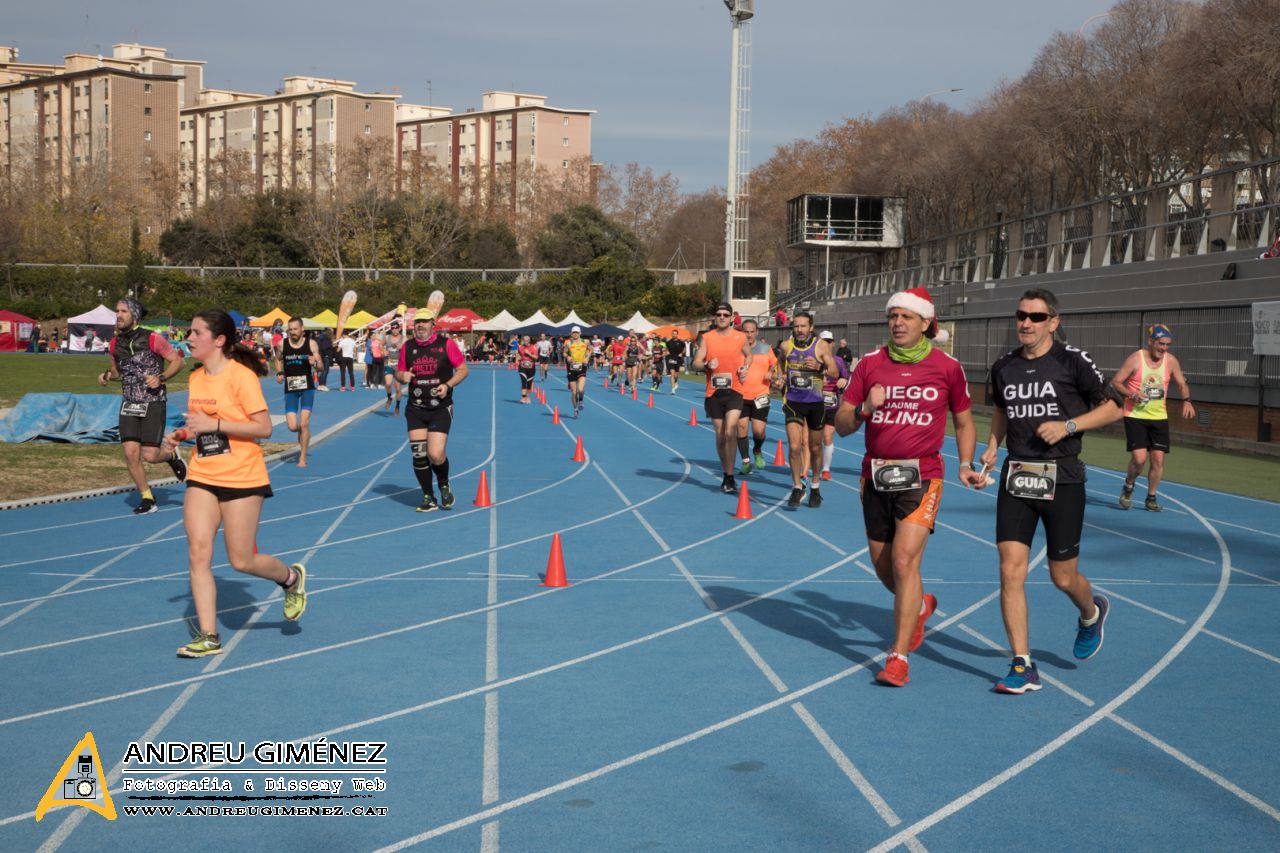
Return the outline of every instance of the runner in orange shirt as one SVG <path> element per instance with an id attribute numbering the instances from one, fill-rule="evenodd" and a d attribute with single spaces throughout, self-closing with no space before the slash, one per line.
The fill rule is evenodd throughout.
<path id="1" fill-rule="evenodd" d="M 197 448 L 190 461 L 184 505 L 184 523 L 189 542 L 189 573 L 197 621 L 191 642 L 177 649 L 177 656 L 195 658 L 223 652 L 217 625 L 216 585 L 212 570 L 213 543 L 221 525 L 228 559 L 234 570 L 276 582 L 284 591 L 284 617 L 295 622 L 306 608 L 305 569 L 301 563 L 288 566 L 275 557 L 257 552 L 256 537 L 263 500 L 273 495 L 259 440 L 269 437 L 273 429 L 258 378 L 267 374 L 267 365 L 245 345 L 239 343 L 234 323 L 224 311 L 213 309 L 195 314 L 188 339 L 192 357 L 204 366 L 191 373 L 185 427 L 165 435 L 163 445 L 169 451 L 191 436 Z"/>
<path id="2" fill-rule="evenodd" d="M 767 343 L 758 340 L 758 323 L 752 319 L 747 319 L 742 322 L 741 330 L 745 335 L 753 356 L 746 378 L 742 382 L 743 407 L 737 430 L 737 444 L 742 463 L 739 473 L 745 476 L 751 472 L 753 465 L 752 456 L 749 452 L 748 431 L 749 426 L 753 441 L 754 470 L 762 470 L 766 464 L 762 452 L 771 401 L 770 388 L 776 372 L 777 358 Z"/>
<path id="3" fill-rule="evenodd" d="M 705 413 L 712 420 L 715 431 L 717 450 L 724 476 L 720 488 L 723 493 L 732 494 L 738 490 L 733 474 L 733 467 L 738 424 L 743 406 L 742 381 L 747 374 L 752 360 L 752 353 L 742 332 L 731 327 L 733 311 L 730 305 L 722 302 L 715 307 L 714 326 L 702 336 L 692 366 L 694 372 L 705 371 L 707 376 L 705 399 Z"/>

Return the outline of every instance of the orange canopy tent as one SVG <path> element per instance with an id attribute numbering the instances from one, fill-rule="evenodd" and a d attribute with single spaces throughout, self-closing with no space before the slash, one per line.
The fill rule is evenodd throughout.
<path id="1" fill-rule="evenodd" d="M 251 320 L 249 326 L 257 328 L 269 328 L 274 325 L 277 320 L 283 323 L 287 323 L 292 315 L 284 311 L 280 307 L 275 307 L 269 313 Z"/>
<path id="2" fill-rule="evenodd" d="M 651 333 L 665 339 L 675 337 L 688 342 L 694 338 L 694 334 L 690 332 L 687 328 L 673 324 L 668 324 L 654 329 Z"/>

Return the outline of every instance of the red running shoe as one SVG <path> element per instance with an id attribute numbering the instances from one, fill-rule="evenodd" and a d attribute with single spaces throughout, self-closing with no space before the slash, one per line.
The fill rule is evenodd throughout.
<path id="1" fill-rule="evenodd" d="M 821 480 L 826 481 L 831 481 L 831 475 L 829 470 L 825 470 L 821 472 Z"/>
<path id="2" fill-rule="evenodd" d="M 876 674 L 875 678 L 877 682 L 888 686 L 901 687 L 909 682 L 907 658 L 891 651 L 886 661 L 884 668 Z"/>
<path id="3" fill-rule="evenodd" d="M 937 600 L 934 595 L 926 593 L 923 597 L 924 609 L 919 617 L 909 643 L 909 652 L 915 652 L 923 642 L 925 625 L 928 619 L 935 611 L 937 607 Z"/>

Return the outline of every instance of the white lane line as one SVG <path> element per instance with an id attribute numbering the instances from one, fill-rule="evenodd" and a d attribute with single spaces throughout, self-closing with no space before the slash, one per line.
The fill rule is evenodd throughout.
<path id="1" fill-rule="evenodd" d="M 901 824 L 901 819 L 847 756 L 801 702 L 794 702 L 791 707 L 835 762 L 890 828 Z"/>
<path id="2" fill-rule="evenodd" d="M 1166 495 L 1167 500 L 1177 503 L 1197 519 L 1209 532 L 1218 544 L 1222 559 L 1219 583 L 1214 595 L 1194 623 L 1170 649 L 1134 683 L 1080 722 L 1008 768 L 871 849 L 886 853 L 907 839 L 918 835 L 967 807 L 1072 741 L 1139 693 L 1172 663 L 1201 631 L 1217 609 L 1224 597 L 1231 578 L 1231 556 L 1224 539 L 1214 526 L 1193 508 L 1175 498 Z"/>
<path id="3" fill-rule="evenodd" d="M 1204 629 L 1203 633 L 1220 641 L 1232 646 L 1248 652 L 1260 657 L 1273 663 L 1280 664 L 1280 658 L 1258 649 L 1208 629 Z"/>
<path id="4" fill-rule="evenodd" d="M 46 601 L 66 594 L 87 580 L 106 580 L 94 578 L 95 575 L 138 551 L 145 545 L 157 540 L 173 529 L 183 524 L 181 518 L 141 542 L 127 547 L 112 557 L 100 563 L 88 571 L 59 587 L 51 593 L 33 599 L 24 607 L 0 619 L 0 629 L 33 611 Z M 104 588 L 100 585 L 82 590 L 87 592 Z"/>
<path id="5" fill-rule="evenodd" d="M 1096 582 L 1092 585 L 1109 596 L 1143 610 L 1181 625 L 1187 625 L 1186 620 L 1116 592 L 1113 588 Z"/>
<path id="6" fill-rule="evenodd" d="M 900 824 L 900 819 L 880 794 L 836 744 L 827 732 L 801 703 L 795 702 L 792 708 L 854 786 L 891 827 Z M 779 693 L 786 693 L 789 689 L 783 680 L 727 615 L 721 615 L 718 620 L 757 668 Z M 679 556 L 673 556 L 671 560 L 707 608 L 718 612 L 720 608 Z M 661 549 L 669 550 L 665 541 L 637 508 L 632 512 Z M 843 556 L 843 550 L 782 514 L 778 516 Z M 597 470 L 624 503 L 630 505 L 630 501 L 600 466 L 596 463 Z M 690 463 L 687 456 L 658 441 L 665 448 L 683 460 L 687 471 Z"/>
<path id="7" fill-rule="evenodd" d="M 482 777 L 482 804 L 488 805 L 497 801 L 500 795 L 499 726 L 499 695 L 496 690 L 485 694 L 484 703 Z M 491 607 L 498 602 L 498 553 L 496 549 L 498 538 L 498 511 L 496 506 L 490 506 L 488 577 L 486 603 Z M 486 633 L 485 684 L 492 683 L 499 677 L 498 642 L 498 611 L 490 609 L 486 615 Z M 481 827 L 481 853 L 497 853 L 499 846 L 499 822 L 493 820 Z M 497 447 L 496 374 L 493 374 L 491 397 L 491 447 Z M 491 503 L 495 500 L 497 493 L 496 457 L 490 465 L 488 481 Z"/>

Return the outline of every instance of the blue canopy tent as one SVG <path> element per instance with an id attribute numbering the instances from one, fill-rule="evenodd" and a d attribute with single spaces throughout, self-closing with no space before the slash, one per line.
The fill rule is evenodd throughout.
<path id="1" fill-rule="evenodd" d="M 502 334 L 509 336 L 522 336 L 526 335 L 535 336 L 545 334 L 551 337 L 564 337 L 569 335 L 572 325 L 556 326 L 543 323 L 536 323 L 511 329 Z"/>
<path id="2" fill-rule="evenodd" d="M 603 338 L 611 338 L 620 336 L 625 337 L 629 335 L 629 331 L 621 327 L 605 323 L 601 323 L 593 326 L 583 328 L 582 333 L 584 337 L 589 337 L 597 335 Z"/>
<path id="3" fill-rule="evenodd" d="M 237 327 L 243 326 L 247 322 L 248 317 L 234 310 L 228 310 L 227 313 Z"/>

